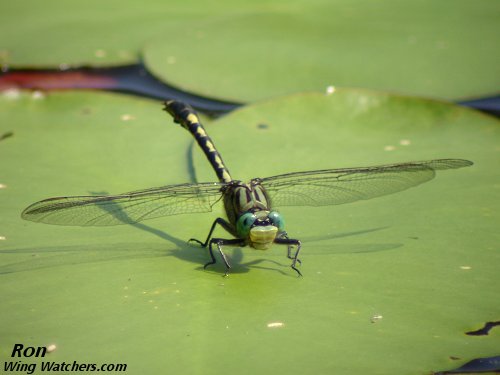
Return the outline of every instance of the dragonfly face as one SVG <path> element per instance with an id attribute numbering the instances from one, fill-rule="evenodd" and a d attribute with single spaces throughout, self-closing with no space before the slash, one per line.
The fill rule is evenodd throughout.
<path id="1" fill-rule="evenodd" d="M 258 210 L 253 212 L 246 212 L 240 216 L 237 222 L 236 227 L 237 237 L 248 239 L 248 244 L 254 248 L 260 250 L 268 250 L 276 238 L 277 235 L 284 232 L 284 222 L 280 214 L 276 211 Z"/>

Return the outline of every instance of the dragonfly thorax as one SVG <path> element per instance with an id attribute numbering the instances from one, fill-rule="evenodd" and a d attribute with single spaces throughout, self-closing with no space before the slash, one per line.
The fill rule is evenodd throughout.
<path id="1" fill-rule="evenodd" d="M 259 180 L 255 179 L 248 183 L 244 183 L 240 181 L 232 181 L 223 189 L 224 203 L 226 214 L 230 223 L 236 226 L 236 222 L 241 215 L 250 211 L 254 212 L 259 211 L 270 211 L 271 207 L 271 203 L 267 193 L 263 186 L 261 185 Z"/>

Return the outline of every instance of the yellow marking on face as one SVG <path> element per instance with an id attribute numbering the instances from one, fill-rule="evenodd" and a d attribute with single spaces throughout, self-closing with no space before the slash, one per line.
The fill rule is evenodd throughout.
<path id="1" fill-rule="evenodd" d="M 278 231 L 277 227 L 271 226 L 257 226 L 252 228 L 251 229 L 249 234 L 250 240 L 250 245 L 254 248 L 258 250 L 266 250 L 270 248 L 276 237 Z"/>

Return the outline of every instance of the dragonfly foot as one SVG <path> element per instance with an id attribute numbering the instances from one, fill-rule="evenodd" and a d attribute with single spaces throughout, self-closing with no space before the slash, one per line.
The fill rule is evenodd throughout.
<path id="1" fill-rule="evenodd" d="M 293 265 L 291 265 L 291 268 L 299 274 L 297 275 L 301 277 L 303 276 L 299 269 L 298 269 Z"/>

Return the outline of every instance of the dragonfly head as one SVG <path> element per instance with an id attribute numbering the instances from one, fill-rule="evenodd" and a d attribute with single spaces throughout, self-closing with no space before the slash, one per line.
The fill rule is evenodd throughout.
<path id="1" fill-rule="evenodd" d="M 270 211 L 261 210 L 253 212 L 246 212 L 239 217 L 236 226 L 238 236 L 249 240 L 249 245 L 259 250 L 266 250 L 270 248 L 278 233 L 284 231 L 284 222 L 280 214 L 275 211 Z"/>

